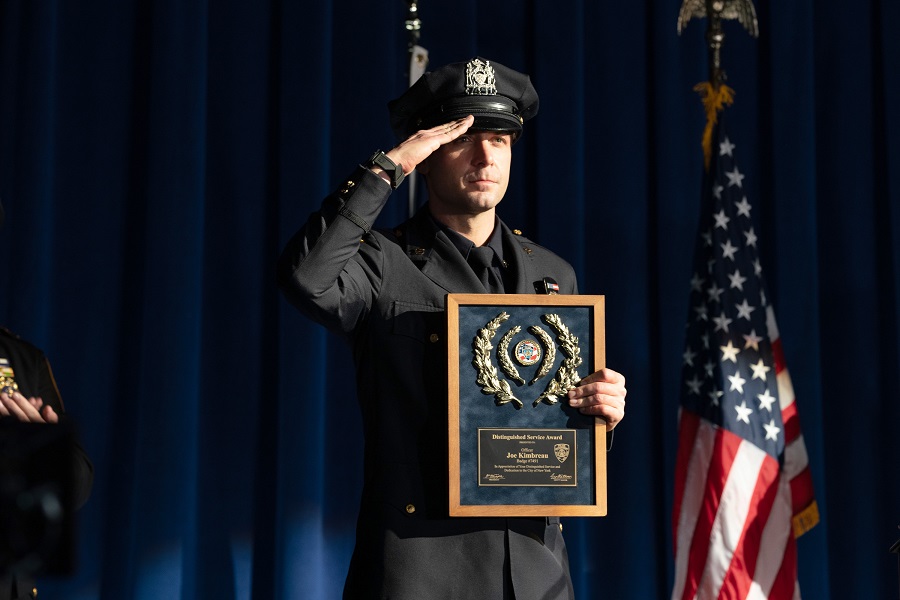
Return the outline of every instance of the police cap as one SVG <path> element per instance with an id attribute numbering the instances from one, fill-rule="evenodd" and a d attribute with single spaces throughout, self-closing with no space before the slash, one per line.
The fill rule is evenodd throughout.
<path id="1" fill-rule="evenodd" d="M 465 63 L 454 63 L 424 74 L 401 96 L 388 104 L 392 129 L 399 140 L 405 139 L 416 131 L 429 128 L 470 115 L 476 117 L 472 130 L 497 131 L 508 131 L 518 135 L 522 130 L 522 123 L 537 114 L 539 102 L 537 93 L 527 75 L 482 58 L 477 57 Z"/>

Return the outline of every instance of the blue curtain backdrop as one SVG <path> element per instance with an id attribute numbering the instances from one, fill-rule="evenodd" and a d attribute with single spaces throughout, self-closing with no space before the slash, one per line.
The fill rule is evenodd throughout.
<path id="1" fill-rule="evenodd" d="M 374 150 L 392 145 L 385 104 L 406 86 L 406 2 L 237 0 L 1 0 L 0 16 L 0 194 L 8 216 L 0 235 L 0 322 L 44 348 L 98 474 L 92 497 L 79 515 L 79 568 L 71 578 L 43 581 L 41 597 L 69 600 L 338 598 L 353 541 L 361 472 L 360 426 L 347 347 L 289 308 L 273 284 L 273 262 L 282 244 L 345 174 Z M 517 147 L 511 192 L 500 207 L 504 219 L 573 262 L 585 293 L 607 294 L 608 363 L 628 376 L 628 411 L 609 459 L 609 517 L 565 520 L 578 598 L 664 598 L 669 592 L 673 571 L 670 510 L 682 347 L 700 196 L 702 108 L 691 86 L 706 78 L 705 21 L 691 21 L 682 37 L 675 33 L 680 1 L 421 0 L 423 39 L 434 66 L 479 55 L 531 73 L 543 102 Z M 799 541 L 801 587 L 807 599 L 896 598 L 896 558 L 887 552 L 900 526 L 900 355 L 900 4 L 896 0 L 760 2 L 758 41 L 730 21 L 722 60 L 737 97 L 728 121 L 744 173 L 812 465 L 822 523 Z M 396 198 L 379 221 L 388 226 L 405 217 L 405 198 Z"/>

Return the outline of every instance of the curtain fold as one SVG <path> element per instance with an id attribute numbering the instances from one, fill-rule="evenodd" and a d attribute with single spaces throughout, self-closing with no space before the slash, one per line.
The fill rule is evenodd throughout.
<path id="1" fill-rule="evenodd" d="M 349 347 L 293 310 L 274 286 L 273 264 L 281 247 L 326 194 L 373 151 L 394 145 L 385 105 L 406 87 L 406 3 L 161 0 L 91 0 L 77 3 L 1 0 L 0 5 L 0 194 L 7 216 L 0 235 L 0 323 L 46 350 L 69 412 L 97 469 L 93 496 L 79 514 L 78 569 L 71 577 L 41 580 L 41 596 L 80 600 L 143 598 L 296 599 L 339 597 L 352 549 L 362 474 L 362 432 Z M 657 598 L 669 595 L 673 574 L 670 516 L 684 329 L 701 190 L 703 110 L 692 86 L 706 78 L 705 20 L 692 20 L 680 37 L 675 30 L 679 3 L 510 0 L 440 3 L 421 0 L 422 43 L 435 66 L 479 55 L 530 74 L 541 97 L 541 111 L 516 145 L 510 192 L 499 208 L 502 218 L 574 264 L 583 293 L 606 294 L 608 364 L 628 377 L 628 409 L 609 459 L 609 517 L 564 520 L 578 598 Z M 896 593 L 896 559 L 886 551 L 898 536 L 900 488 L 893 457 L 899 455 L 900 313 L 900 41 L 890 28 L 900 20 L 900 5 L 889 0 L 861 3 L 758 3 L 759 40 L 727 21 L 723 63 L 736 98 L 728 119 L 746 174 L 763 261 L 799 408 L 823 522 L 798 541 L 801 591 L 807 598 L 888 597 Z M 405 193 L 387 205 L 377 224 L 388 227 L 406 218 Z"/>

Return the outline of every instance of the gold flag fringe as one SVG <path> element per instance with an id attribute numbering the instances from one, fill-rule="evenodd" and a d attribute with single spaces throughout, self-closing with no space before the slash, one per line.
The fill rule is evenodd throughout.
<path id="1" fill-rule="evenodd" d="M 705 169 L 709 171 L 712 149 L 712 138 L 714 126 L 717 122 L 718 114 L 725 106 L 733 104 L 734 90 L 723 84 L 715 86 L 709 81 L 697 84 L 694 89 L 701 97 L 707 120 L 703 135 L 702 142 Z"/>
<path id="2" fill-rule="evenodd" d="M 812 501 L 810 505 L 792 517 L 792 521 L 794 537 L 798 538 L 813 528 L 821 520 L 816 501 Z"/>

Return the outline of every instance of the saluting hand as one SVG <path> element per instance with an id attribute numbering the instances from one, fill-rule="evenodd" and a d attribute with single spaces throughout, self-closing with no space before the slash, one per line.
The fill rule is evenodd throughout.
<path id="1" fill-rule="evenodd" d="M 50 405 L 43 405 L 42 399 L 38 397 L 27 398 L 20 393 L 7 389 L 0 393 L 0 417 L 12 417 L 22 422 L 51 423 L 58 423 L 58 416 Z"/>
<path id="2" fill-rule="evenodd" d="M 568 392 L 569 405 L 578 408 L 583 414 L 601 417 L 606 421 L 608 431 L 612 430 L 624 418 L 626 389 L 624 376 L 610 368 L 604 368 L 582 379 L 577 386 Z"/>
<path id="3" fill-rule="evenodd" d="M 403 169 L 404 174 L 409 174 L 424 160 L 443 145 L 452 141 L 465 133 L 474 122 L 474 116 L 469 116 L 440 125 L 430 129 L 418 131 L 385 155 Z"/>

